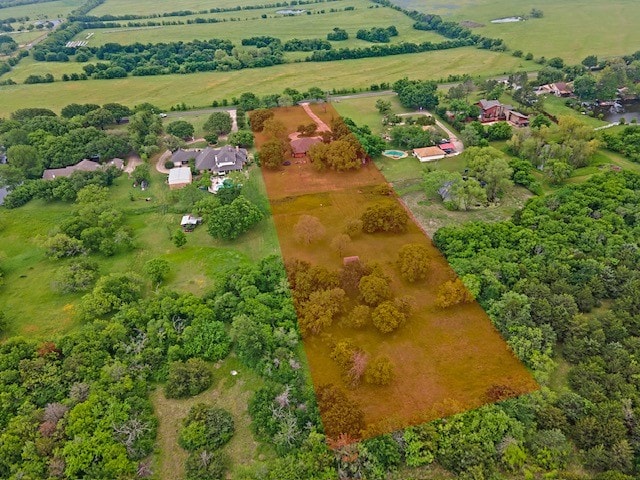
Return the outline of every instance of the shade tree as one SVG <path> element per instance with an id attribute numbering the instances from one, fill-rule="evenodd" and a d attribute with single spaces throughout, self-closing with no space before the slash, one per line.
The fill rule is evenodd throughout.
<path id="1" fill-rule="evenodd" d="M 213 376 L 209 367 L 202 359 L 192 358 L 184 362 L 176 361 L 169 364 L 169 368 L 165 390 L 165 396 L 168 398 L 182 398 L 196 395 L 210 387 L 213 381 Z"/>
<path id="2" fill-rule="evenodd" d="M 407 229 L 408 215 L 404 209 L 395 203 L 382 203 L 370 206 L 364 212 L 361 217 L 363 231 L 367 233 L 383 232 L 402 233 Z"/>
<path id="3" fill-rule="evenodd" d="M 401 277 L 408 282 L 414 282 L 426 278 L 429 266 L 429 252 L 426 246 L 421 244 L 406 244 L 401 247 L 398 253 L 397 266 L 399 268 Z"/>
<path id="4" fill-rule="evenodd" d="M 436 300 L 436 305 L 441 308 L 447 308 L 461 304 L 474 302 L 474 298 L 464 284 L 460 278 L 456 278 L 455 280 L 446 282 L 439 287 Z"/>
<path id="5" fill-rule="evenodd" d="M 231 131 L 233 122 L 231 116 L 228 112 L 224 111 L 220 111 L 216 112 L 213 112 L 207 119 L 202 129 L 206 132 L 215 134 L 219 136 L 228 135 Z"/>
<path id="6" fill-rule="evenodd" d="M 192 138 L 194 134 L 195 130 L 193 125 L 185 120 L 180 120 L 170 122 L 166 127 L 165 130 L 168 134 L 172 135 L 181 139 L 185 139 Z"/>
<path id="7" fill-rule="evenodd" d="M 395 374 L 395 367 L 391 360 L 385 356 L 379 356 L 370 361 L 366 368 L 364 375 L 365 382 L 371 385 L 382 386 L 389 385 L 394 380 Z"/>

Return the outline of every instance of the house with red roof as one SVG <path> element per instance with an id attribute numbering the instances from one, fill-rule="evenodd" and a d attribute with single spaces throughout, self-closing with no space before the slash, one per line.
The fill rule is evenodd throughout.
<path id="1" fill-rule="evenodd" d="M 292 152 L 292 156 L 296 158 L 300 158 L 305 156 L 309 150 L 314 144 L 321 143 L 322 139 L 319 137 L 302 137 L 292 140 L 291 140 L 290 144 Z"/>

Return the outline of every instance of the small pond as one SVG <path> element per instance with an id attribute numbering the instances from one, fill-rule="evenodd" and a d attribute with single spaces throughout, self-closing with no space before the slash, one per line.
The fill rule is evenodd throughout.
<path id="1" fill-rule="evenodd" d="M 497 24 L 498 23 L 512 23 L 517 22 L 524 21 L 524 17 L 515 16 L 517 17 L 507 17 L 491 20 L 491 23 Z"/>
<path id="2" fill-rule="evenodd" d="M 617 112 L 612 109 L 606 108 L 600 110 L 596 110 L 596 114 L 603 113 L 604 117 L 603 120 L 612 123 L 619 122 L 621 118 L 625 119 L 626 123 L 629 123 L 634 117 L 639 124 L 640 122 L 640 102 L 634 102 L 636 103 L 626 104 L 623 106 L 624 111 Z"/>

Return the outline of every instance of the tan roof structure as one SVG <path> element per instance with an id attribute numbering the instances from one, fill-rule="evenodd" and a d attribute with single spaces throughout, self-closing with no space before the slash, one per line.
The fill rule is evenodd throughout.
<path id="1" fill-rule="evenodd" d="M 413 150 L 413 155 L 417 158 L 422 162 L 430 161 L 439 159 L 444 157 L 447 153 L 437 146 L 431 146 L 429 147 L 425 147 Z"/>

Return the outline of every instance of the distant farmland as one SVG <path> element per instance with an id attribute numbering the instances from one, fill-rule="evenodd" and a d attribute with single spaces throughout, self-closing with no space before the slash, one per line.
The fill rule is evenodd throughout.
<path id="1" fill-rule="evenodd" d="M 548 58 L 558 56 L 570 63 L 578 63 L 589 54 L 596 54 L 600 56 L 628 54 L 640 49 L 640 9 L 636 0 L 609 0 L 605 2 L 598 0 L 538 0 L 534 2 L 515 2 L 511 0 L 496 0 L 489 2 L 481 0 L 451 0 L 435 4 L 418 0 L 393 0 L 398 6 L 441 15 L 444 19 L 457 21 L 470 20 L 485 26 L 472 29 L 474 33 L 503 39 L 512 50 L 519 49 L 525 52 L 532 52 L 535 57 L 545 56 Z M 533 7 L 543 10 L 543 18 L 529 20 L 525 22 L 494 24 L 490 23 L 491 19 L 527 14 Z"/>

